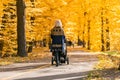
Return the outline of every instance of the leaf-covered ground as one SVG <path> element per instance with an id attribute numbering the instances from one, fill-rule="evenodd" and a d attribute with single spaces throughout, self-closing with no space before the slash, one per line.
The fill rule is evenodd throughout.
<path id="1" fill-rule="evenodd" d="M 119 62 L 119 58 L 116 58 L 114 55 L 114 57 L 109 55 L 99 54 L 98 57 L 99 61 L 97 65 L 95 66 L 96 70 L 95 71 L 91 71 L 88 76 L 87 79 L 90 80 L 120 80 L 120 70 L 118 70 L 119 64 L 118 66 Z M 51 53 L 48 48 L 34 48 L 32 53 L 28 53 L 28 57 L 23 57 L 25 58 L 19 57 L 11 57 L 1 58 L 0 61 L 0 65 L 7 65 L 15 63 L 24 63 L 35 62 L 33 63 L 37 62 L 40 62 L 40 60 L 44 60 L 44 62 L 46 58 L 47 59 L 51 57 L 51 56 L 50 52 Z M 78 51 L 80 50 L 85 51 L 89 51 L 82 48 L 78 47 L 74 48 L 72 47 L 68 47 L 68 52 L 73 51 Z M 86 62 L 88 58 L 92 58 L 92 56 L 88 57 L 86 56 L 82 56 L 80 57 L 84 57 L 83 60 L 80 61 L 85 61 L 86 59 Z M 38 66 L 39 66 L 38 64 L 37 66 L 27 67 L 28 68 L 34 68 Z M 76 57 L 78 56 L 73 56 Z"/>
<path id="2" fill-rule="evenodd" d="M 97 70 L 89 72 L 88 77 L 84 79 L 87 80 L 120 80 L 120 71 L 115 69 L 105 69 L 101 70 Z"/>
<path id="3" fill-rule="evenodd" d="M 27 62 L 34 62 L 46 57 L 50 56 L 50 53 L 48 49 L 46 48 L 34 48 L 32 53 L 28 53 L 28 57 L 18 57 L 20 56 L 10 57 L 0 58 L 0 65 L 6 65 L 14 63 L 18 63 Z"/>

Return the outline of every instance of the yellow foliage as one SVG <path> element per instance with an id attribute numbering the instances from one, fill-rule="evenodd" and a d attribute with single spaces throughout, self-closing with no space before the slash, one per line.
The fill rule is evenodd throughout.
<path id="1" fill-rule="evenodd" d="M 72 41 L 75 43 L 79 42 L 78 41 L 78 37 L 83 41 L 85 41 L 85 48 L 90 47 L 91 50 L 97 51 L 101 51 L 101 48 L 104 47 L 104 50 L 108 50 L 106 49 L 110 47 L 110 50 L 115 50 L 119 51 L 120 49 L 120 45 L 119 47 L 120 39 L 119 41 L 120 35 L 120 27 L 119 29 L 120 21 L 120 15 L 119 17 L 120 11 L 119 0 L 50 0 L 52 1 L 46 0 L 33 0 L 36 2 L 32 2 L 29 0 L 24 0 L 26 5 L 26 37 L 27 41 L 30 41 L 34 39 L 36 41 L 41 41 L 44 39 L 46 39 L 48 44 L 50 37 L 50 31 L 51 29 L 54 25 L 54 21 L 57 19 L 61 19 L 63 23 L 63 28 L 64 28 L 67 39 Z M 12 19 L 10 18 L 14 13 L 16 16 L 16 6 L 11 6 L 11 4 L 13 5 L 17 4 L 15 0 L 0 0 L 1 3 L 0 8 L 0 17 L 1 15 L 0 22 L 0 39 L 4 40 L 9 46 L 8 49 L 13 49 L 12 45 L 13 47 L 14 45 L 14 51 L 17 46 L 16 41 L 17 34 L 16 31 L 16 17 Z M 7 15 L 6 23 L 3 25 L 2 20 L 6 18 L 2 18 L 3 16 L 5 17 L 4 14 L 8 14 Z M 4 30 L 2 27 L 3 26 L 6 28 Z M 107 47 L 107 43 L 109 44 Z M 7 46 L 3 46 L 5 47 L 7 48 Z M 5 52 L 6 49 L 4 49 L 5 53 L 6 51 Z M 11 23 L 7 23 L 10 22 L 12 22 Z M 13 22 L 10 21 L 15 21 Z M 103 32 L 102 30 L 103 27 Z M 10 39 L 12 40 L 7 40 Z M 101 41 L 103 40 L 104 42 Z M 9 9 L 10 7 L 10 11 Z M 102 35 L 103 33 L 103 37 Z"/>
<path id="2" fill-rule="evenodd" d="M 0 62 L 0 66 L 3 66 L 8 65 L 13 63 L 11 62 L 5 61 L 7 62 Z"/>
<path id="3" fill-rule="evenodd" d="M 110 55 L 102 54 L 98 56 L 99 60 L 100 61 L 96 64 L 95 68 L 98 69 L 107 69 L 114 68 L 118 68 L 119 66 L 120 59 L 116 56 L 114 56 Z"/>

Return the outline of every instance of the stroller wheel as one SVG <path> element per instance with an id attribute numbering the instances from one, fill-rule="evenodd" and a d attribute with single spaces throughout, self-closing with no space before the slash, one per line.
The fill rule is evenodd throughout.
<path id="1" fill-rule="evenodd" d="M 68 57 L 66 58 L 67 64 L 69 64 L 69 58 Z"/>
<path id="2" fill-rule="evenodd" d="M 54 63 L 54 58 L 52 57 L 51 61 L 51 65 L 55 64 Z"/>

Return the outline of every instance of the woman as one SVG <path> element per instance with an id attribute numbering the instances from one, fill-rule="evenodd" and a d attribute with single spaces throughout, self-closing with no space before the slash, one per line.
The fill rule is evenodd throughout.
<path id="1" fill-rule="evenodd" d="M 62 26 L 62 22 L 60 20 L 56 20 L 55 23 L 55 25 L 51 31 L 52 45 L 52 50 L 56 49 L 57 48 L 61 49 L 63 53 L 65 50 L 66 46 L 65 45 L 66 41 L 64 32 Z"/>
<path id="2" fill-rule="evenodd" d="M 60 60 L 62 56 L 64 58 L 63 62 L 65 62 L 67 53 L 66 45 L 66 41 L 64 33 L 62 26 L 62 22 L 60 20 L 56 20 L 55 23 L 55 25 L 51 31 L 52 45 L 51 47 L 52 57 L 53 55 L 52 60 L 52 65 L 54 60 L 55 62 L 56 60 L 56 65 L 57 67 L 60 62 L 62 63 L 62 61 Z"/>

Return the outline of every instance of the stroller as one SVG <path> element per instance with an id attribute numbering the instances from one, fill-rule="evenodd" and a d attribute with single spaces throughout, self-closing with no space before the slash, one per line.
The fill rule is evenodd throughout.
<path id="1" fill-rule="evenodd" d="M 57 67 L 59 64 L 65 63 L 69 64 L 69 58 L 67 56 L 67 50 L 66 43 L 64 43 L 64 45 L 57 44 L 53 44 L 52 47 L 52 55 L 51 64 L 53 65 L 55 61 Z"/>

